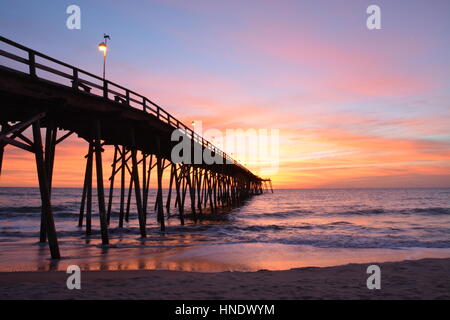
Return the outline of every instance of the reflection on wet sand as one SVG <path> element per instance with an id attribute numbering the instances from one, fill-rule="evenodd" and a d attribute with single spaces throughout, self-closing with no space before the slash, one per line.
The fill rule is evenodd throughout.
<path id="1" fill-rule="evenodd" d="M 95 239 L 90 246 L 86 246 L 82 251 L 78 246 L 65 251 L 69 254 L 60 261 L 49 259 L 45 247 L 40 245 L 37 254 L 25 264 L 19 264 L 13 267 L 2 263 L 0 267 L 2 271 L 65 271 L 69 265 L 78 265 L 83 271 L 148 270 L 162 270 L 208 272 L 236 271 L 281 270 L 303 267 L 319 267 L 332 266 L 353 263 L 364 263 L 421 259 L 427 257 L 439 258 L 450 257 L 450 249 L 387 250 L 373 249 L 356 249 L 316 248 L 309 246 L 270 244 L 232 244 L 210 245 L 186 245 L 186 239 L 180 240 L 170 239 L 171 246 L 160 245 L 156 246 L 148 246 L 148 240 L 137 239 L 137 243 L 129 247 L 119 241 L 109 246 L 101 246 L 100 240 Z M 183 244 L 177 247 L 176 243 Z"/>

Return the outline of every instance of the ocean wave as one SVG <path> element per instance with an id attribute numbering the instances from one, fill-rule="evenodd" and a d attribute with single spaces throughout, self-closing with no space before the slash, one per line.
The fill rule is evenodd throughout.
<path id="1" fill-rule="evenodd" d="M 12 207 L 14 206 L 10 206 L 6 207 L 0 207 L 0 213 L 4 213 L 8 214 L 9 213 L 15 214 L 16 213 L 40 213 L 41 211 L 41 206 L 20 206 Z M 74 208 L 70 206 L 60 205 L 53 205 L 52 208 L 53 212 L 73 211 L 75 209 Z"/>
<path id="2" fill-rule="evenodd" d="M 344 215 L 360 215 L 364 216 L 369 215 L 395 214 L 406 215 L 412 215 L 416 214 L 425 215 L 450 215 L 450 208 L 446 207 L 429 207 L 427 208 L 419 208 L 397 209 L 388 209 L 378 208 L 362 210 L 346 211 L 327 213 L 325 214 Z"/>
<path id="3" fill-rule="evenodd" d="M 353 210 L 331 211 L 319 208 L 314 211 L 308 210 L 280 211 L 276 212 L 247 214 L 242 217 L 247 218 L 287 218 L 299 216 L 304 217 L 318 215 L 337 215 L 350 216 L 354 215 L 363 216 L 380 215 L 397 214 L 406 215 L 410 214 L 439 215 L 450 215 L 450 208 L 446 207 L 427 207 L 425 208 L 414 208 L 398 209 L 378 208 L 374 208 Z"/>
<path id="4" fill-rule="evenodd" d="M 285 230 L 285 227 L 278 225 L 253 225 L 249 226 L 236 226 L 236 229 L 238 229 L 242 231 L 265 231 L 269 230 L 274 231 L 280 231 Z"/>
<path id="5" fill-rule="evenodd" d="M 1 207 L 0 209 L 0 213 L 4 213 L 8 214 L 9 213 L 13 214 L 18 213 L 34 213 L 41 212 L 41 206 L 23 206 L 19 207 Z"/>
<path id="6" fill-rule="evenodd" d="M 416 208 L 411 210 L 415 213 L 425 214 L 444 215 L 449 215 L 450 213 L 450 208 L 436 207 L 432 207 L 434 208 Z"/>
<path id="7" fill-rule="evenodd" d="M 296 210 L 287 211 L 267 212 L 251 214 L 245 214 L 245 218 L 251 217 L 260 218 L 287 218 L 295 216 L 299 214 L 312 214 L 315 212 L 308 210 L 300 210 L 296 209 Z"/>
<path id="8" fill-rule="evenodd" d="M 401 236 L 390 237 L 386 237 L 382 239 L 377 238 L 360 236 L 359 238 L 343 235 L 334 235 L 336 236 L 318 237 L 302 237 L 296 238 L 292 237 L 287 239 L 285 238 L 276 238 L 258 239 L 258 242 L 262 242 L 295 245 L 306 245 L 323 248 L 339 248 L 346 249 L 357 248 L 374 249 L 378 248 L 391 249 L 414 248 L 450 248 L 450 240 L 437 240 L 433 241 L 429 240 L 412 239 Z"/>
<path id="9" fill-rule="evenodd" d="M 373 209 L 357 210 L 349 211 L 345 211 L 332 213 L 332 214 L 343 215 L 377 215 L 386 213 L 386 211 L 384 209 L 380 208 L 377 208 Z"/>

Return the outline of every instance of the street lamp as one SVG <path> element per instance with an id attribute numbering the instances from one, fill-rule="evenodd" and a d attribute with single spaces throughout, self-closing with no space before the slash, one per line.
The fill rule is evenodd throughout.
<path id="1" fill-rule="evenodd" d="M 110 40 L 110 36 L 106 34 L 104 34 L 104 42 L 101 42 L 98 46 L 99 51 L 103 52 L 104 57 L 103 62 L 103 79 L 105 79 L 106 58 L 107 54 L 108 47 L 107 44 L 107 40 Z"/>

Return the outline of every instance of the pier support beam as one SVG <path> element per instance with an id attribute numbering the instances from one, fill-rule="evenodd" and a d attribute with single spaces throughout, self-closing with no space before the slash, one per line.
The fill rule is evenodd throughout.
<path id="1" fill-rule="evenodd" d="M 132 176 L 132 180 L 135 188 L 136 206 L 137 207 L 139 224 L 141 237 L 146 238 L 146 223 L 142 203 L 140 184 L 139 177 L 139 169 L 137 159 L 137 152 L 136 148 L 131 150 L 132 166 L 131 174 Z M 133 148 L 135 145 L 135 136 L 133 130 L 132 135 L 132 142 Z"/>
<path id="2" fill-rule="evenodd" d="M 151 154 L 150 153 L 148 166 L 147 173 L 146 182 L 144 185 L 144 190 L 143 209 L 145 214 L 145 218 L 147 219 L 147 215 L 148 201 L 150 185 L 151 172 L 153 168 L 156 164 L 153 164 L 153 155 Z"/>
<path id="3" fill-rule="evenodd" d="M 175 184 L 176 192 L 177 196 L 176 194 L 175 206 L 178 207 L 180 221 L 181 225 L 184 225 L 184 208 L 181 202 L 181 197 L 180 186 L 181 182 L 179 177 L 178 174 L 178 169 L 176 164 L 172 164 L 173 171 Z"/>
<path id="4" fill-rule="evenodd" d="M 162 185 L 163 167 L 164 166 L 162 157 L 158 156 L 157 157 L 157 181 L 158 187 L 156 203 L 157 203 L 157 214 L 158 220 L 160 224 L 161 231 L 165 231 L 165 225 L 163 207 Z"/>
<path id="5" fill-rule="evenodd" d="M 0 145 L 0 176 L 1 178 L 2 167 L 3 159 L 4 149 L 4 145 Z"/>
<path id="6" fill-rule="evenodd" d="M 197 194 L 197 209 L 200 215 L 201 213 L 202 215 L 202 210 L 201 193 L 202 173 L 202 169 L 200 168 L 195 168 L 194 173 L 195 179 L 195 183 Z"/>
<path id="7" fill-rule="evenodd" d="M 52 183 L 53 172 L 56 143 L 57 129 L 51 120 L 46 129 L 46 133 L 44 155 L 44 159 L 47 177 L 47 180 L 49 192 L 49 196 L 51 197 Z M 46 229 L 45 214 L 42 208 L 41 215 L 40 238 L 40 242 L 42 243 L 46 242 L 46 236 L 47 238 Z"/>
<path id="8" fill-rule="evenodd" d="M 142 204 L 141 193 L 139 179 L 139 173 L 137 159 L 137 153 L 136 149 L 131 151 L 132 157 L 132 175 L 133 183 L 135 187 L 136 205 L 138 213 L 139 224 L 141 237 L 145 238 L 146 236 L 146 226 L 144 214 Z"/>
<path id="9" fill-rule="evenodd" d="M 41 129 L 39 120 L 38 120 L 32 124 L 33 137 L 34 141 L 34 149 L 36 164 L 38 178 L 42 205 L 42 211 L 44 216 L 45 230 L 48 237 L 48 241 L 51 254 L 51 257 L 55 259 L 60 258 L 59 248 L 53 216 L 51 205 L 50 191 L 48 177 L 46 170 L 46 165 L 45 165 L 42 147 L 42 141 L 40 129 Z"/>
<path id="10" fill-rule="evenodd" d="M 121 184 L 120 201 L 119 222 L 119 228 L 123 228 L 124 213 L 125 187 L 125 169 L 126 161 L 125 156 L 126 158 L 126 153 L 125 146 L 122 146 L 121 153 L 121 170 L 120 168 L 121 176 Z"/>
<path id="11" fill-rule="evenodd" d="M 2 169 L 3 157 L 5 144 L 4 143 L 0 141 L 0 178 L 1 176 Z M 0 133 L 2 133 L 5 128 L 5 126 L 3 123 L 1 126 Z"/>
<path id="12" fill-rule="evenodd" d="M 114 154 L 112 166 L 112 173 L 110 177 L 110 184 L 108 200 L 107 217 L 107 224 L 109 225 L 110 223 L 112 206 L 114 187 L 114 183 L 116 172 L 116 166 L 118 154 L 118 147 L 116 144 L 114 147 Z"/>
<path id="13" fill-rule="evenodd" d="M 99 212 L 101 232 L 102 242 L 103 245 L 108 245 L 109 243 L 107 224 L 107 220 L 105 206 L 104 188 L 103 179 L 102 154 L 101 135 L 101 127 L 99 121 L 95 121 L 95 132 L 94 149 L 96 166 L 97 184 L 97 193 Z"/>
<path id="14" fill-rule="evenodd" d="M 166 203 L 166 209 L 168 216 L 170 213 L 170 209 L 171 197 L 173 184 L 174 176 L 174 164 L 171 164 L 170 180 L 169 185 L 168 193 Z"/>
<path id="15" fill-rule="evenodd" d="M 88 237 L 92 232 L 92 183 L 93 165 L 93 161 L 94 147 L 92 143 L 89 143 L 88 152 L 86 156 L 86 164 L 84 184 L 82 196 L 80 209 L 78 226 L 82 227 L 83 223 L 84 213 L 86 207 L 86 226 L 85 233 Z"/>
<path id="16" fill-rule="evenodd" d="M 186 167 L 186 181 L 188 188 L 189 186 L 189 191 L 191 203 L 191 212 L 194 219 L 195 221 L 196 219 L 195 200 L 195 186 L 193 182 L 191 180 L 191 166 L 189 165 L 185 165 Z"/>

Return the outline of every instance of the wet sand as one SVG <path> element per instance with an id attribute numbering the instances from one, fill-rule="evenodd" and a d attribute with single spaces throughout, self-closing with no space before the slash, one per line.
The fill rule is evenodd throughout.
<path id="1" fill-rule="evenodd" d="M 223 272 L 207 273 L 195 272 L 152 270 L 122 271 L 81 271 L 81 290 L 68 290 L 66 286 L 67 273 L 54 271 L 44 272 L 0 272 L 0 299 L 450 299 L 450 259 L 424 259 L 422 260 L 380 263 L 381 273 L 381 290 L 369 290 L 366 286 L 367 275 L 366 270 L 370 264 L 352 264 L 334 267 L 293 269 L 285 271 Z"/>

